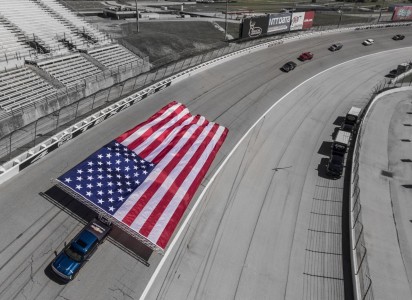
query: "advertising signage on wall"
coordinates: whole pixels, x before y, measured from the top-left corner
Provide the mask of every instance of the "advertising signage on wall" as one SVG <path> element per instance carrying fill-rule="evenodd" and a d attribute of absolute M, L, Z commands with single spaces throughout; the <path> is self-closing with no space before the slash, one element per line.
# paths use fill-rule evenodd
<path fill-rule="evenodd" d="M 305 12 L 297 12 L 299 13 L 294 13 L 292 14 L 292 18 L 290 28 L 291 31 L 296 30 L 300 30 L 303 28 L 303 24 L 305 16 Z"/>
<path fill-rule="evenodd" d="M 286 32 L 293 30 L 297 30 L 308 29 L 312 27 L 314 18 L 314 11 L 306 11 L 308 12 L 288 13 L 274 13 L 267 15 L 257 16 L 249 18 L 243 20 L 240 31 L 240 38 L 254 38 L 262 36 L 268 34 L 274 34 Z"/>
<path fill-rule="evenodd" d="M 305 14 L 303 22 L 303 26 L 302 29 L 308 29 L 312 27 L 313 25 L 313 24 L 315 13 L 314 11 L 306 11 Z"/>
<path fill-rule="evenodd" d="M 400 7 L 395 7 L 394 12 L 392 17 L 392 21 L 393 21 L 412 20 L 412 6 L 398 6 Z"/>
<path fill-rule="evenodd" d="M 249 18 L 243 20 L 243 24 L 241 34 L 241 38 L 253 38 L 261 36 L 266 34 L 267 33 L 268 25 L 268 18 L 267 14 L 262 16 L 257 16 Z"/>
<path fill-rule="evenodd" d="M 269 17 L 269 21 L 268 28 L 267 32 L 272 34 L 275 33 L 279 33 L 289 31 L 291 20 L 292 13 L 277 13 L 275 14 L 270 14 Z"/>

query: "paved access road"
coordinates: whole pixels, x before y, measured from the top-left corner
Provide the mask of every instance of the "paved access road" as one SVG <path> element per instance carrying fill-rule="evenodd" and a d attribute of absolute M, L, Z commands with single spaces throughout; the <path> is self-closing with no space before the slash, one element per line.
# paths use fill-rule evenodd
<path fill-rule="evenodd" d="M 319 298 L 332 292 L 338 298 L 344 296 L 341 282 L 328 291 L 320 288 L 323 281 L 312 282 L 301 274 L 317 271 L 330 272 L 329 277 L 342 278 L 342 267 L 334 260 L 311 258 L 305 253 L 312 240 L 308 235 L 309 224 L 328 224 L 337 229 L 339 221 L 323 221 L 310 216 L 313 197 L 324 199 L 339 192 L 341 182 L 327 180 L 318 176 L 317 166 L 326 156 L 322 141 L 330 141 L 337 116 L 343 115 L 352 104 L 364 103 L 371 89 L 384 74 L 399 63 L 409 59 L 410 48 L 366 57 L 339 66 L 311 79 L 289 94 L 257 125 L 231 158 L 216 182 L 207 192 L 183 240 L 168 258 L 173 264 L 167 264 L 156 282 L 147 298 L 175 299 L 248 298 Z M 49 179 L 57 177 L 105 143 L 146 118 L 170 101 L 177 100 L 186 104 L 193 113 L 198 113 L 229 128 L 229 136 L 204 183 L 206 185 L 212 174 L 244 134 L 267 109 L 301 83 L 322 71 L 335 65 L 363 55 L 410 45 L 412 41 L 392 42 L 391 37 L 400 30 L 376 30 L 332 35 L 284 44 L 240 58 L 206 71 L 154 95 L 63 146 L 61 150 L 50 155 L 0 187 L 0 299 L 132 299 L 140 296 L 162 257 L 115 231 L 111 234 L 114 241 L 106 241 L 71 284 L 61 285 L 50 279 L 47 266 L 54 256 L 53 251 L 58 250 L 83 227 L 72 215 L 79 214 L 83 218 L 90 218 L 91 214 L 70 198 L 56 191 Z M 285 62 L 308 50 L 315 52 L 315 60 L 299 64 L 294 71 L 284 75 L 279 69 Z M 344 47 L 340 52 L 332 53 L 325 48 L 337 41 L 343 42 Z M 374 38 L 376 42 L 372 47 L 362 47 L 361 42 L 366 38 Z M 136 259 L 136 255 L 148 260 L 150 267 Z M 50 202 L 38 193 L 45 193 L 57 203 Z M 332 244 L 339 249 L 339 238 Z M 322 190 L 325 185 L 332 190 Z"/>

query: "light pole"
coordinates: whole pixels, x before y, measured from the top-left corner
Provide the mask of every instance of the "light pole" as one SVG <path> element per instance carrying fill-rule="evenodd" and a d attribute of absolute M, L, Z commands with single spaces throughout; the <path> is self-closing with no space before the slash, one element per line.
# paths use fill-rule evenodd
<path fill-rule="evenodd" d="M 379 17 L 377 23 L 379 23 L 381 18 L 382 12 L 382 11 L 384 8 L 385 0 L 383 0 L 382 6 L 380 8 L 380 12 Z"/>
<path fill-rule="evenodd" d="M 339 19 L 338 28 L 339 28 L 341 23 L 343 11 L 342 11 L 340 7 L 339 10 L 340 14 Z"/>
<path fill-rule="evenodd" d="M 226 7 L 225 22 L 225 42 L 227 39 L 227 27 L 228 23 L 227 25 L 228 8 L 228 0 L 226 0 Z"/>
<path fill-rule="evenodd" d="M 139 33 L 139 12 L 137 6 L 137 0 L 135 0 L 136 10 L 136 15 L 137 29 L 137 33 Z"/>

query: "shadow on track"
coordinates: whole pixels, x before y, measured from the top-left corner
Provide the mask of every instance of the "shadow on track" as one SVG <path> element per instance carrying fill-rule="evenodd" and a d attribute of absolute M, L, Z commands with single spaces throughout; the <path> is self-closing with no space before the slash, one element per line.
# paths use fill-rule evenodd
<path fill-rule="evenodd" d="M 94 218 L 96 217 L 96 213 L 57 187 L 54 186 L 45 192 L 41 192 L 40 195 L 47 200 L 81 223 L 85 225 Z M 153 252 L 154 251 L 113 224 L 113 227 L 109 235 L 106 239 L 108 241 L 146 266 L 149 266 L 148 260 Z"/>

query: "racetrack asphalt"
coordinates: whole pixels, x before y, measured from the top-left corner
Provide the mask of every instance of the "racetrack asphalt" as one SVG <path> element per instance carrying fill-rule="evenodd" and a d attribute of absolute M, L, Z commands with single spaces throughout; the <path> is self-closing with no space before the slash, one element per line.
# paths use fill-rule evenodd
<path fill-rule="evenodd" d="M 241 144 L 206 193 L 186 232 L 171 253 L 149 292 L 147 299 L 208 299 L 212 298 L 261 299 L 344 299 L 342 247 L 337 237 L 325 238 L 312 233 L 326 228 L 341 229 L 338 214 L 341 204 L 321 205 L 313 199 L 338 197 L 343 183 L 327 179 L 317 170 L 327 156 L 323 142 L 330 142 L 339 117 L 343 116 L 351 106 L 365 103 L 373 86 L 398 64 L 409 59 L 410 48 L 390 50 L 411 45 L 412 41 L 393 42 L 390 37 L 400 30 L 377 30 L 323 36 L 284 44 L 230 61 L 198 74 L 146 99 L 65 145 L 0 187 L 0 299 L 102 299 L 137 298 L 141 295 L 162 257 L 149 251 L 116 231 L 112 237 L 118 244 L 108 241 L 103 244 L 73 282 L 63 286 L 52 279 L 47 266 L 54 256 L 53 251 L 58 250 L 78 232 L 83 225 L 74 216 L 89 218 L 91 214 L 69 197 L 55 191 L 49 179 L 56 178 L 106 142 L 144 120 L 168 102 L 177 100 L 187 105 L 192 113 L 198 113 L 229 128 L 229 136 L 205 180 L 203 187 L 243 135 L 272 105 L 305 80 L 312 78 L 289 94 L 258 124 Z M 298 64 L 295 70 L 286 74 L 278 69 L 286 61 L 294 59 L 303 51 L 315 52 L 314 60 Z M 331 247 L 338 258 L 315 254 L 322 247 Z M 337 41 L 343 42 L 344 48 L 335 54 L 326 48 Z M 373 47 L 362 47 L 361 42 L 367 38 L 375 38 Z M 136 259 L 136 254 L 149 261 L 150 267 Z M 48 193 L 56 202 L 48 201 L 40 192 Z M 316 76 L 320 72 L 340 63 L 345 63 Z M 390 51 L 368 56 L 362 56 L 385 50 Z M 354 61 L 348 61 L 360 56 L 364 57 Z M 57 202 L 67 210 L 56 206 Z"/>

